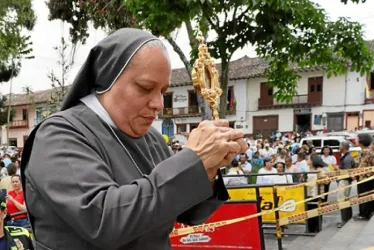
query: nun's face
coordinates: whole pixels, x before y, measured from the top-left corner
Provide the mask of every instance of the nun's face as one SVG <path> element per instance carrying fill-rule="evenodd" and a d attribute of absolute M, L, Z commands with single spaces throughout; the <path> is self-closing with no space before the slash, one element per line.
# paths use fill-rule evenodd
<path fill-rule="evenodd" d="M 99 97 L 100 101 L 108 112 L 117 127 L 129 136 L 134 137 L 139 137 L 146 134 L 157 115 L 163 108 L 163 96 L 170 84 L 171 67 L 165 53 L 161 48 L 151 47 L 142 47 L 135 55 L 128 66 L 111 89 Z"/>

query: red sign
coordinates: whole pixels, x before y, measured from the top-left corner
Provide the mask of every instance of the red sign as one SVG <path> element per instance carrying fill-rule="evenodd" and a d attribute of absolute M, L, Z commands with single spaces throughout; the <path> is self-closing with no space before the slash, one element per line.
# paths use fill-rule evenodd
<path fill-rule="evenodd" d="M 259 223 L 259 217 L 218 227 L 210 226 L 204 228 L 202 232 L 191 233 L 186 235 L 176 236 L 170 238 L 172 246 L 172 249 L 185 250 L 190 250 L 199 248 L 210 249 L 226 249 L 235 250 L 244 249 L 261 250 L 263 241 Z M 227 203 L 222 206 L 213 214 L 205 224 L 219 222 L 243 217 L 257 213 L 257 206 L 256 202 L 249 201 L 251 202 Z M 187 225 L 176 223 L 175 228 L 189 227 Z"/>

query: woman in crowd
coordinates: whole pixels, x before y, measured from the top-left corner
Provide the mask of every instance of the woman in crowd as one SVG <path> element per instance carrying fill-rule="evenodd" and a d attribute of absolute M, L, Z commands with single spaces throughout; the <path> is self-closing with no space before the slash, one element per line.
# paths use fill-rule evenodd
<path fill-rule="evenodd" d="M 272 165 L 272 159 L 270 158 L 265 158 L 264 163 L 264 167 L 260 169 L 258 173 L 261 174 L 276 174 L 277 172 L 277 171 Z M 275 175 L 259 175 L 258 177 L 257 175 L 257 180 L 256 184 L 272 184 Z"/>
<path fill-rule="evenodd" d="M 321 157 L 322 161 L 326 163 L 329 167 L 331 165 L 333 169 L 338 169 L 337 163 L 337 159 L 336 158 L 333 154 L 333 151 L 331 147 L 325 146 L 324 146 L 321 151 Z"/>
<path fill-rule="evenodd" d="M 7 202 L 7 209 L 9 214 L 11 215 L 17 213 L 24 212 L 26 212 L 26 208 L 25 204 L 24 195 L 21 184 L 20 176 L 18 175 L 14 175 L 11 177 L 11 181 L 13 190 L 9 191 L 7 197 L 6 196 Z M 13 216 L 9 222 L 8 220 L 8 225 L 11 226 L 17 226 L 22 227 L 28 224 L 27 214 L 25 213 L 24 214 Z"/>
<path fill-rule="evenodd" d="M 318 176 L 323 177 L 323 176 L 325 172 L 323 169 L 326 165 L 317 154 L 312 154 L 309 159 L 308 162 L 309 167 L 311 172 L 316 171 L 318 171 L 318 175 L 317 173 L 308 174 L 308 181 L 310 181 L 317 180 Z M 307 220 L 307 231 L 311 233 L 317 233 L 321 231 L 322 229 L 322 216 L 318 216 L 318 217 L 311 218 Z M 324 185 L 315 185 L 311 186 L 307 186 L 307 194 L 308 198 L 312 197 L 316 197 L 319 193 L 324 193 Z M 318 204 L 311 204 L 312 202 L 314 203 L 319 202 L 320 198 L 317 198 L 313 200 L 312 199 L 311 203 L 307 203 L 307 210 L 309 210 L 318 208 Z"/>
<path fill-rule="evenodd" d="M 224 183 L 226 186 L 229 185 L 243 185 L 248 184 L 247 182 L 247 178 L 244 176 L 232 176 L 228 177 L 224 177 Z M 242 169 L 240 168 L 239 163 L 238 161 L 234 160 L 231 163 L 231 165 L 227 175 L 244 175 L 244 173 Z"/>
<path fill-rule="evenodd" d="M 262 167 L 264 166 L 264 162 L 262 158 L 260 157 L 260 153 L 261 152 L 257 151 L 253 153 L 253 156 L 251 162 L 250 162 L 252 166 L 251 173 L 253 174 L 257 174 Z M 256 184 L 257 180 L 257 176 L 253 176 L 252 175 L 250 184 Z"/>
<path fill-rule="evenodd" d="M 274 175 L 273 178 L 273 184 L 289 184 L 293 183 L 292 175 L 285 175 L 285 163 L 281 162 L 277 162 L 279 163 L 274 164 L 274 169 L 276 169 L 279 175 Z"/>
<path fill-rule="evenodd" d="M 330 170 L 335 169 L 333 170 L 338 170 L 339 168 L 337 164 L 337 160 L 335 156 L 333 155 L 333 151 L 331 147 L 325 146 L 324 146 L 321 151 L 321 158 L 322 160 L 327 166 L 324 168 L 325 172 L 330 172 Z M 326 184 L 325 185 L 325 192 L 329 192 L 330 188 L 330 183 Z M 327 201 L 327 197 L 326 195 L 326 199 Z"/>
<path fill-rule="evenodd" d="M 12 190 L 13 190 L 12 181 L 12 176 L 16 175 L 17 168 L 16 168 L 15 164 L 12 163 L 11 165 L 10 163 L 7 169 L 7 173 L 8 175 L 0 180 L 0 190 L 4 190 L 3 189 L 7 190 L 7 193 Z"/>

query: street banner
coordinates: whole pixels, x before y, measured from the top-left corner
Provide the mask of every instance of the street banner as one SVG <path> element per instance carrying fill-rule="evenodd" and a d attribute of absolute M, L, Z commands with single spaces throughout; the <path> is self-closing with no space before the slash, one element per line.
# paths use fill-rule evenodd
<path fill-rule="evenodd" d="M 242 187 L 228 188 L 229 195 L 231 201 L 256 200 L 259 198 L 256 195 L 256 188 L 259 188 L 259 192 L 262 199 L 261 202 L 261 212 L 268 211 L 274 209 L 274 198 L 273 187 L 265 186 L 258 187 Z M 305 212 L 305 204 L 303 203 L 295 205 L 298 201 L 302 201 L 305 199 L 304 186 L 300 186 L 290 189 L 283 189 L 278 191 L 277 194 L 279 198 L 280 218 L 282 218 L 294 215 Z M 275 212 L 273 213 L 269 213 L 262 216 L 262 223 L 276 223 Z"/>
<path fill-rule="evenodd" d="M 203 224 L 198 226 L 194 226 L 194 232 L 189 234 L 171 237 L 172 249 L 183 250 L 190 250 L 199 248 L 210 249 L 228 249 L 237 250 L 241 249 L 262 250 L 263 249 L 263 237 L 262 230 L 260 226 L 260 218 L 258 217 L 236 223 L 223 226 L 216 223 L 217 222 L 230 220 L 258 213 L 257 201 L 245 201 L 243 202 L 230 202 L 226 203 L 213 213 L 206 223 L 213 223 L 209 226 Z M 175 224 L 175 229 L 183 228 L 189 226 L 178 223 Z"/>

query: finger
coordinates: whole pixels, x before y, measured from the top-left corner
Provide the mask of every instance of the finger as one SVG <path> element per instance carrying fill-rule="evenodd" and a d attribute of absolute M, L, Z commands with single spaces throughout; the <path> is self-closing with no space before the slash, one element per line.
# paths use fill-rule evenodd
<path fill-rule="evenodd" d="M 244 153 L 248 150 L 248 146 L 246 142 L 242 139 L 238 139 L 234 141 L 237 142 L 240 146 L 241 148 L 240 153 Z"/>
<path fill-rule="evenodd" d="M 232 140 L 230 141 L 235 141 L 235 140 L 243 138 L 244 134 L 244 133 L 233 129 L 231 130 L 230 130 L 226 132 L 221 134 L 221 138 L 227 141 Z"/>
<path fill-rule="evenodd" d="M 239 153 L 241 149 L 241 147 L 238 142 L 232 141 L 228 141 L 225 146 L 225 147 L 227 151 L 227 153 L 234 153 L 235 155 Z"/>
<path fill-rule="evenodd" d="M 228 153 L 224 158 L 219 164 L 220 167 L 225 166 L 231 163 L 234 158 L 237 155 L 234 153 Z"/>
<path fill-rule="evenodd" d="M 220 127 L 229 127 L 229 121 L 227 120 L 222 119 L 220 120 L 214 120 L 213 123 L 215 126 Z"/>

